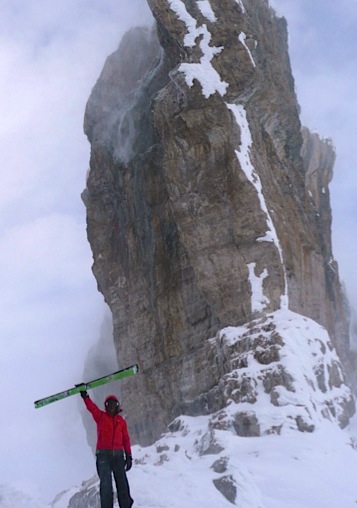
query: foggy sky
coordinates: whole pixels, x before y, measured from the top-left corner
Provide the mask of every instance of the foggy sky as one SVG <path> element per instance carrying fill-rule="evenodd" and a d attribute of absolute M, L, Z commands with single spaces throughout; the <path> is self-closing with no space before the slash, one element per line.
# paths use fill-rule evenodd
<path fill-rule="evenodd" d="M 342 0 L 338 2 L 334 0 L 272 0 L 271 5 L 287 18 L 289 33 L 289 47 L 298 100 L 301 107 L 301 119 L 303 124 L 323 137 L 332 139 L 337 154 L 333 180 L 330 187 L 333 221 L 332 230 L 334 255 L 339 264 L 340 275 L 352 305 L 357 309 L 357 283 L 354 273 L 357 254 L 357 179 L 355 175 L 357 166 L 357 153 L 353 146 L 355 142 L 357 125 L 357 5 L 355 0 Z"/>
<path fill-rule="evenodd" d="M 0 456 L 0 482 L 14 482 L 40 484 L 42 493 L 49 500 L 62 489 L 81 482 L 95 473 L 94 460 L 88 447 L 78 410 L 79 401 L 76 397 L 36 410 L 32 404 L 35 400 L 70 387 L 82 380 L 83 363 L 86 353 L 99 336 L 100 325 L 106 309 L 91 272 L 92 256 L 86 237 L 85 210 L 80 195 L 84 188 L 89 159 L 89 145 L 83 133 L 83 117 L 86 102 L 108 55 L 117 48 L 123 32 L 131 25 L 152 19 L 144 0 L 67 0 L 59 2 L 50 0 L 2 0 L 2 21 L 0 34 L 1 160 L 0 216 L 1 338 L 0 368 L 2 383 L 0 391 Z"/>
<path fill-rule="evenodd" d="M 86 442 L 78 411 L 78 399 L 74 397 L 38 410 L 33 410 L 33 401 L 82 381 L 83 362 L 86 353 L 98 337 L 105 306 L 91 271 L 92 258 L 85 231 L 85 211 L 79 195 L 84 188 L 89 156 L 89 145 L 82 131 L 85 104 L 108 55 L 116 49 L 123 33 L 130 25 L 146 23 L 151 19 L 145 0 L 2 0 L 2 22 L 0 34 L 0 86 L 1 108 L 0 144 L 1 164 L 0 210 L 1 344 L 0 363 L 1 381 L 0 400 L 1 456 L 7 460 L 0 461 L 0 482 L 40 484 L 43 495 L 49 500 L 62 489 L 77 484 L 95 473 L 93 458 Z M 330 188 L 333 211 L 333 248 L 351 300 L 357 308 L 357 285 L 353 274 L 357 250 L 357 180 L 354 174 L 357 161 L 355 150 L 357 107 L 356 49 L 357 45 L 357 12 L 355 0 L 272 0 L 272 4 L 288 18 L 290 52 L 303 124 L 334 140 L 337 153 L 333 182 Z"/>

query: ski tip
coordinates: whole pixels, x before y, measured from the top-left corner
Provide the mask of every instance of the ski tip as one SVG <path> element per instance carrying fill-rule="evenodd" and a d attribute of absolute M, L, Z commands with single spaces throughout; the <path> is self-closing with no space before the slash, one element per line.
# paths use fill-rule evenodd
<path fill-rule="evenodd" d="M 132 368 L 133 368 L 133 371 L 136 375 L 139 371 L 139 367 L 138 364 L 134 364 Z"/>

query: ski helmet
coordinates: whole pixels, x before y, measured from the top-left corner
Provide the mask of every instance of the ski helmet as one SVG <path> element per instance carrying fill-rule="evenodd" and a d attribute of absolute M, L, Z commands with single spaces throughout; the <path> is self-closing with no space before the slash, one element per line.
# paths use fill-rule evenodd
<path fill-rule="evenodd" d="M 112 401 L 115 403 L 116 407 L 116 413 L 119 413 L 121 410 L 119 401 L 116 395 L 108 395 L 105 399 L 104 405 L 107 410 L 108 408 L 111 400 Z"/>
<path fill-rule="evenodd" d="M 119 402 L 118 397 L 116 395 L 110 394 L 112 395 L 108 395 L 105 399 L 105 404 L 111 399 L 117 402 Z"/>

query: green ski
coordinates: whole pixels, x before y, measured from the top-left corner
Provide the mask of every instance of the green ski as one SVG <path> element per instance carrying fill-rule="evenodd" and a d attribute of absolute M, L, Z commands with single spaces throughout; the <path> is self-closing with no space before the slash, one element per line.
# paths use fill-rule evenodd
<path fill-rule="evenodd" d="M 40 408 L 51 403 L 68 397 L 79 393 L 88 389 L 92 389 L 97 387 L 108 383 L 112 381 L 121 379 L 138 373 L 139 369 L 137 363 L 127 368 L 118 371 L 111 374 L 86 383 L 79 384 L 72 388 L 44 398 L 34 402 L 36 408 Z"/>

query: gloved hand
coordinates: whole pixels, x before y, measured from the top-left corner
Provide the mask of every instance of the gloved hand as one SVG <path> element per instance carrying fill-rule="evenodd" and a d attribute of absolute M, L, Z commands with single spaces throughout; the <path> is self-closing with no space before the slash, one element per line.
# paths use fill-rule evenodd
<path fill-rule="evenodd" d="M 89 396 L 86 390 L 82 391 L 80 391 L 80 394 L 83 399 L 88 398 Z"/>
<path fill-rule="evenodd" d="M 132 455 L 130 454 L 126 454 L 125 463 L 125 470 L 128 471 L 131 469 L 132 465 Z"/>

